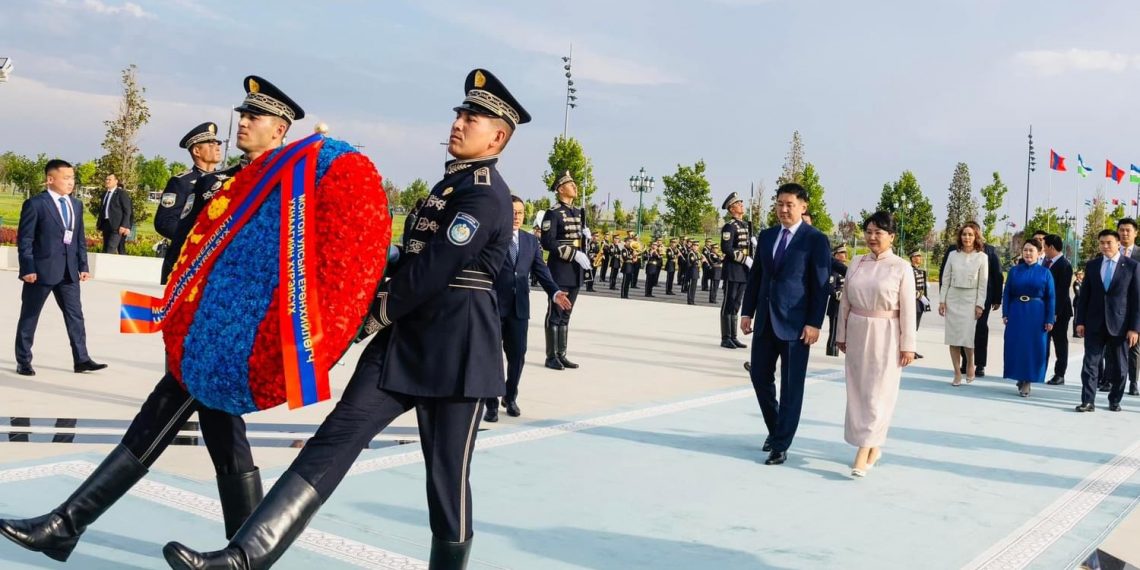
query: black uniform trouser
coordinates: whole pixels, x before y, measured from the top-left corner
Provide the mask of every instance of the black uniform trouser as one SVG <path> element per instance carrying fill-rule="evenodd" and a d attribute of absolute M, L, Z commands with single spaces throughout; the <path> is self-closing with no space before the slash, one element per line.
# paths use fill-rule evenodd
<path fill-rule="evenodd" d="M 194 398 L 168 373 L 159 381 L 126 431 L 122 443 L 141 463 L 149 468 L 163 452 L 194 412 L 198 412 L 199 426 L 212 462 L 218 475 L 237 474 L 251 471 L 255 468 L 246 432 L 245 421 L 239 416 L 235 416 L 203 406 Z"/>
<path fill-rule="evenodd" d="M 925 311 L 924 307 L 920 304 L 916 303 L 916 331 L 920 328 L 923 315 Z"/>
<path fill-rule="evenodd" d="M 652 295 L 652 290 L 657 284 L 660 271 L 659 269 L 654 271 L 647 270 L 646 280 L 645 295 L 648 296 Z"/>
<path fill-rule="evenodd" d="M 827 341 L 825 350 L 828 355 L 837 355 L 838 353 L 836 335 L 836 330 L 838 326 L 838 317 L 839 311 L 837 302 L 834 310 L 828 310 L 827 314 L 829 326 Z"/>
<path fill-rule="evenodd" d="M 1133 386 L 1137 383 L 1138 375 L 1140 372 L 1140 357 L 1140 343 L 1137 343 L 1137 345 L 1129 349 L 1128 358 L 1128 379 Z"/>
<path fill-rule="evenodd" d="M 729 280 L 725 282 L 725 294 L 721 309 L 721 315 L 726 317 L 739 316 L 744 293 L 746 286 L 746 282 L 737 282 Z"/>
<path fill-rule="evenodd" d="M 609 266 L 610 261 L 608 256 L 604 256 L 602 264 L 600 268 L 599 281 L 606 281 L 607 270 Z"/>
<path fill-rule="evenodd" d="M 697 280 L 698 278 L 697 271 L 695 268 L 690 270 L 691 271 L 686 279 L 687 287 L 686 291 L 687 295 L 687 304 L 695 304 L 696 300 L 697 286 Z"/>
<path fill-rule="evenodd" d="M 1103 330 L 1095 332 L 1086 330 L 1084 343 L 1085 353 L 1081 372 L 1082 386 L 1082 404 L 1094 404 L 1099 384 L 1104 380 L 1111 386 L 1108 398 L 1110 404 L 1120 403 L 1124 393 L 1124 383 L 1127 373 L 1129 347 L 1124 336 L 1112 336 Z"/>
<path fill-rule="evenodd" d="M 674 276 L 676 272 L 675 270 L 666 270 L 666 277 L 665 290 L 666 294 L 672 294 L 673 287 L 674 283 Z"/>
<path fill-rule="evenodd" d="M 640 264 L 633 267 L 632 274 L 632 285 L 634 288 L 638 287 L 638 283 L 640 278 L 641 270 Z"/>
<path fill-rule="evenodd" d="M 366 347 L 340 400 L 299 454 L 289 468 L 312 485 L 324 502 L 330 497 L 356 459 L 370 441 L 396 418 L 412 408 L 416 410 L 427 478 L 427 497 L 430 526 L 435 537 L 449 542 L 465 542 L 472 537 L 471 523 L 472 506 L 469 479 L 470 462 L 484 403 L 482 399 L 453 397 L 449 398 L 418 397 L 389 391 L 378 387 L 388 336 L 381 333 Z"/>
<path fill-rule="evenodd" d="M 609 281 L 609 289 L 612 290 L 616 289 L 616 281 L 619 273 L 619 269 L 613 266 L 611 269 Z"/>
<path fill-rule="evenodd" d="M 82 309 L 79 283 L 72 280 L 65 271 L 64 281 L 53 285 L 46 285 L 39 283 L 22 283 L 20 314 L 18 318 L 15 345 L 15 355 L 17 363 L 30 365 L 32 358 L 32 349 L 35 333 L 42 310 L 49 296 L 53 295 L 64 317 L 65 326 L 69 339 L 74 365 L 90 360 L 87 350 L 84 319 Z"/>
<path fill-rule="evenodd" d="M 711 278 L 711 270 L 707 267 L 702 266 L 701 271 L 700 277 L 701 281 L 701 290 L 704 291 L 708 290 L 709 286 L 709 282 Z"/>
<path fill-rule="evenodd" d="M 558 306 L 551 299 L 548 303 L 548 309 L 545 322 L 547 328 L 555 326 L 568 326 L 573 308 L 565 310 Z M 580 287 L 564 287 L 560 286 L 560 289 L 568 294 L 569 299 L 572 304 L 576 303 Z"/>
<path fill-rule="evenodd" d="M 715 304 L 717 301 L 717 294 L 721 286 L 721 280 L 713 278 L 709 280 L 711 284 L 710 289 L 709 302 Z"/>
<path fill-rule="evenodd" d="M 990 305 L 986 305 L 983 309 L 981 316 L 976 322 L 974 346 L 974 362 L 975 368 L 984 368 L 987 363 L 988 349 L 989 329 L 988 320 L 991 310 Z"/>
<path fill-rule="evenodd" d="M 633 278 L 633 273 L 632 269 L 624 269 L 622 276 L 621 292 L 620 297 L 622 298 L 628 298 Z"/>
<path fill-rule="evenodd" d="M 1067 370 L 1069 348 L 1068 327 L 1070 318 L 1058 318 L 1049 334 L 1051 342 L 1047 342 L 1046 362 L 1050 356 L 1050 348 L 1055 349 L 1056 353 L 1056 360 L 1054 366 L 1054 376 L 1064 377 Z"/>

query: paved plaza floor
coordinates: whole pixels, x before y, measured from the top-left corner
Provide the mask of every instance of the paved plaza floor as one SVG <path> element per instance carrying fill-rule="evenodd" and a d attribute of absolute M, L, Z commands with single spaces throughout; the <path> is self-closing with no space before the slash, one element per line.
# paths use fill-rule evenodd
<path fill-rule="evenodd" d="M 1106 404 L 1091 415 L 1072 411 L 1079 402 L 1080 344 L 1074 342 L 1066 386 L 1034 386 L 1032 398 L 1019 398 L 1012 382 L 1002 381 L 1002 326 L 993 315 L 988 377 L 953 389 L 940 318 L 929 312 L 918 337 L 924 358 L 908 369 L 882 461 L 861 481 L 848 476 L 855 449 L 843 442 L 845 395 L 841 361 L 813 349 L 803 419 L 786 465 L 764 466 L 764 427 L 743 363 L 750 351 L 719 348 L 717 309 L 706 303 L 696 306 L 582 295 L 573 317 L 569 354 L 582 368 L 558 372 L 543 369 L 541 321 L 531 322 L 531 342 L 519 400 L 524 416 L 482 425 L 472 469 L 475 540 L 471 568 L 478 569 L 957 569 L 1075 568 L 1135 507 L 1140 498 L 1140 398 L 1126 396 L 1123 413 L 1109 413 Z M 158 288 L 93 281 L 82 287 L 90 352 L 110 369 L 86 375 L 74 375 L 61 315 L 53 305 L 45 308 L 35 345 L 35 378 L 17 377 L 11 351 L 21 288 L 12 271 L 0 276 L 0 418 L 9 418 L 0 442 L 0 518 L 42 515 L 64 499 L 115 443 L 162 372 L 161 337 L 118 334 L 117 293 L 124 288 L 157 294 Z M 425 569 L 430 540 L 414 414 L 407 414 L 374 443 L 277 568 L 360 568 Z M 210 461 L 192 429 L 161 458 L 147 478 L 87 531 L 67 566 L 81 569 L 164 568 L 160 548 L 172 538 L 206 550 L 225 545 Z M 248 416 L 255 457 L 268 480 L 279 475 L 333 404 L 327 402 L 300 410 L 277 409 Z M 0 540 L 0 569 L 60 568 L 58 563 Z M 347 381 L 361 347 L 353 348 L 333 371 L 334 399 Z"/>

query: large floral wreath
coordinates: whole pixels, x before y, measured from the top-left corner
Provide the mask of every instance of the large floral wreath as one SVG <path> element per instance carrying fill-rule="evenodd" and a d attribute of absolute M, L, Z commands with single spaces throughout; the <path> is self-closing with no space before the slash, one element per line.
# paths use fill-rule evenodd
<path fill-rule="evenodd" d="M 281 192 L 274 189 L 221 252 L 202 284 L 186 294 L 184 300 L 167 316 L 163 329 L 169 371 L 205 406 L 236 414 L 272 408 L 286 401 L 279 307 L 281 228 Z M 380 176 L 373 164 L 344 141 L 324 138 L 317 156 L 314 219 L 306 220 L 315 229 L 309 236 L 316 239 L 316 288 L 322 332 L 320 361 L 330 367 L 342 356 L 364 320 L 384 270 L 391 233 L 391 222 Z M 202 240 L 212 222 L 224 214 L 233 197 L 243 196 L 261 179 L 261 170 L 275 153 L 267 153 L 250 164 L 222 187 L 203 211 L 187 241 Z"/>

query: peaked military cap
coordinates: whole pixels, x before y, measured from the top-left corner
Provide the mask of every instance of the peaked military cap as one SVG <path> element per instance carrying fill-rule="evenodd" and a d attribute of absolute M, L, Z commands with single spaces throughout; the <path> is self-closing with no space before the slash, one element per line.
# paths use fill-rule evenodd
<path fill-rule="evenodd" d="M 917 256 L 921 256 L 923 251 L 916 249 L 910 252 L 908 257 L 912 258 Z"/>
<path fill-rule="evenodd" d="M 188 149 L 197 144 L 208 142 L 220 142 L 216 135 L 217 131 L 217 124 L 210 122 L 206 122 L 195 127 L 182 138 L 179 144 L 180 148 Z"/>
<path fill-rule="evenodd" d="M 568 170 L 563 173 L 564 174 L 557 178 L 550 188 L 550 191 L 555 191 L 564 184 L 570 183 L 575 181 Z"/>
<path fill-rule="evenodd" d="M 241 106 L 237 107 L 235 111 L 263 115 L 277 116 L 284 119 L 290 123 L 304 118 L 305 114 L 303 109 L 284 93 L 270 82 L 260 77 L 251 75 L 245 78 L 244 85 L 247 95 Z"/>
<path fill-rule="evenodd" d="M 731 207 L 734 203 L 743 202 L 743 198 L 739 196 L 738 192 L 732 192 L 725 200 L 722 205 L 722 209 L 726 210 Z"/>
<path fill-rule="evenodd" d="M 835 255 L 841 253 L 847 253 L 847 248 L 845 244 L 842 244 L 837 246 L 832 249 L 832 255 Z"/>
<path fill-rule="evenodd" d="M 531 116 L 527 112 L 502 83 L 490 72 L 484 69 L 475 69 L 470 72 L 466 79 L 464 88 L 466 96 L 462 103 L 453 109 L 457 111 L 464 110 L 475 113 L 504 119 L 511 125 L 512 129 L 531 120 Z"/>

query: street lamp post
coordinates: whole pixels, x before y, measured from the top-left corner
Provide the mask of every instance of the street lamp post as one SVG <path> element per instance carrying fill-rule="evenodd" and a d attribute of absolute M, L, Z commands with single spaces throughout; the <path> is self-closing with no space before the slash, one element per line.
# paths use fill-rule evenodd
<path fill-rule="evenodd" d="M 645 192 L 651 192 L 655 181 L 653 177 L 647 176 L 643 166 L 637 175 L 631 176 L 629 181 L 631 191 L 639 193 L 639 204 L 637 218 L 637 231 L 638 239 L 640 239 L 643 203 L 643 197 Z"/>
<path fill-rule="evenodd" d="M 896 214 L 896 224 L 899 229 L 899 242 L 898 249 L 900 254 L 905 252 L 905 233 L 902 224 L 902 220 L 904 217 L 905 210 L 912 206 L 908 200 L 903 199 L 894 203 Z"/>
<path fill-rule="evenodd" d="M 1030 124 L 1028 139 L 1027 179 L 1026 190 L 1025 216 L 1024 221 L 1024 228 L 1028 228 L 1029 212 L 1030 180 L 1031 173 L 1035 171 L 1035 156 L 1032 132 L 1032 127 Z"/>
<path fill-rule="evenodd" d="M 563 137 L 565 139 L 568 133 L 568 119 L 570 110 L 577 107 L 577 102 L 576 90 L 572 77 L 572 42 L 568 56 L 562 57 L 564 71 L 567 83 Z"/>

